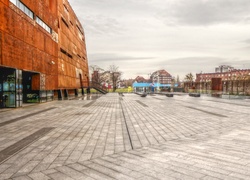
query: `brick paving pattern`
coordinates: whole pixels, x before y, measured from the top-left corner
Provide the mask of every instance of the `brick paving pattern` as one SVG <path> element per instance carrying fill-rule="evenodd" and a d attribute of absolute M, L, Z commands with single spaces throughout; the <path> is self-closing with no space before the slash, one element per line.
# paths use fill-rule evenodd
<path fill-rule="evenodd" d="M 250 179 L 250 100 L 227 100 L 208 97 L 195 98 L 186 95 L 170 97 L 158 95 L 143 97 L 133 94 L 125 94 L 121 97 L 117 94 L 106 94 L 97 99 L 82 100 L 81 98 L 67 101 L 56 101 L 23 108 L 0 112 L 0 179 L 26 180 L 75 179 L 126 179 L 139 179 L 143 180 L 150 179 L 212 179 Z M 8 148 L 14 149 L 12 154 L 5 155 Z M 37 134 L 44 129 L 49 129 L 47 133 Z M 24 142 L 25 138 L 34 140 L 34 142 Z M 15 150 L 14 144 L 18 144 Z"/>

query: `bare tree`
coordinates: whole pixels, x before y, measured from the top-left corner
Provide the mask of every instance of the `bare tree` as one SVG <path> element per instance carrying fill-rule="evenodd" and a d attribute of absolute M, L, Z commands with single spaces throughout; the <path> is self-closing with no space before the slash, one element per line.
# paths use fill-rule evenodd
<path fill-rule="evenodd" d="M 193 85 L 193 81 L 194 77 L 192 73 L 188 73 L 185 77 L 185 80 L 192 86 Z"/>
<path fill-rule="evenodd" d="M 92 79 L 92 85 L 101 86 L 103 86 L 107 88 L 106 85 L 110 83 L 113 87 L 113 93 L 117 89 L 120 78 L 122 73 L 119 71 L 119 67 L 115 65 L 110 65 L 109 67 L 109 71 L 105 71 L 105 70 L 96 65 L 91 65 L 93 66 L 90 66 L 91 75 Z"/>
<path fill-rule="evenodd" d="M 122 73 L 119 71 L 119 67 L 113 64 L 114 65 L 110 65 L 109 68 L 111 80 L 113 87 L 113 92 L 115 92 L 118 86 L 118 83 L 120 79 Z"/>
<path fill-rule="evenodd" d="M 180 87 L 180 83 L 181 85 L 179 75 L 177 75 L 176 81 L 178 85 L 178 87 Z"/>
<path fill-rule="evenodd" d="M 92 82 L 100 84 L 103 82 L 102 77 L 100 74 L 105 71 L 103 70 L 105 69 L 103 69 L 96 65 L 91 65 L 90 68 L 92 80 Z"/>
<path fill-rule="evenodd" d="M 90 70 L 93 71 L 97 71 L 102 70 L 103 72 L 103 69 L 96 65 L 90 65 Z"/>

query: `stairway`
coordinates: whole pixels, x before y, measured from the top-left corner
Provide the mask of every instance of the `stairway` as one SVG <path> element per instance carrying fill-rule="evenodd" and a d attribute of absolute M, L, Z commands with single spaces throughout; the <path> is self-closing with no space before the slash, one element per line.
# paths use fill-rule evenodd
<path fill-rule="evenodd" d="M 107 94 L 109 92 L 107 90 L 102 87 L 99 83 L 95 82 L 90 82 L 90 88 L 92 88 L 103 94 Z"/>

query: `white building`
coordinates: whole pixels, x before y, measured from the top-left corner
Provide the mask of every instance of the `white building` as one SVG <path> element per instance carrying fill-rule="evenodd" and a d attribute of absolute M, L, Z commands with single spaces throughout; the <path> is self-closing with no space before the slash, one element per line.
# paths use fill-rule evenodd
<path fill-rule="evenodd" d="M 221 73 L 228 72 L 234 69 L 232 66 L 225 65 L 221 65 L 221 66 L 215 68 L 215 73 Z"/>

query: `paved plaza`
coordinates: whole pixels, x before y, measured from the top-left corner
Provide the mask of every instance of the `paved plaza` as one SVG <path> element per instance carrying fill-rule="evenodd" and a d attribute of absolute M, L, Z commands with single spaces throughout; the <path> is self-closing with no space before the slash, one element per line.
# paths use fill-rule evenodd
<path fill-rule="evenodd" d="M 190 97 L 186 95 L 167 97 L 163 95 L 149 95 L 145 98 L 135 94 L 127 94 L 122 95 L 110 93 L 97 98 L 91 97 L 79 98 L 72 100 L 56 101 L 0 112 L 0 180 L 6 179 L 21 180 L 78 179 L 122 179 L 126 180 L 133 179 L 145 180 L 150 179 L 201 179 L 205 180 L 222 179 L 250 179 L 250 100 L 234 100 L 205 97 Z"/>

